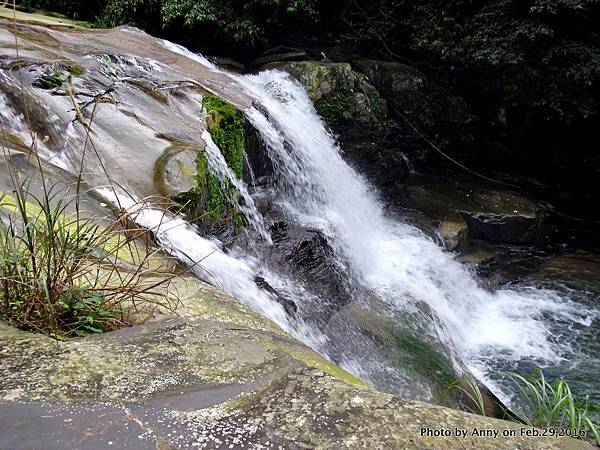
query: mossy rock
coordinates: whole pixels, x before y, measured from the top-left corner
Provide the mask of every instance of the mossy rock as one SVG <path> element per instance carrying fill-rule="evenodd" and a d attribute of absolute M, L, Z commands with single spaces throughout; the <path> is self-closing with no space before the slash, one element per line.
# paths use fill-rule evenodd
<path fill-rule="evenodd" d="M 337 63 L 304 61 L 269 65 L 269 67 L 277 67 L 290 73 L 301 83 L 314 103 L 317 111 L 332 130 L 346 138 L 357 139 L 381 136 L 387 124 L 387 105 L 375 87 L 371 84 L 366 76 L 353 70 L 349 63 Z"/>
<path fill-rule="evenodd" d="M 236 225 L 243 225 L 244 221 L 241 215 L 235 210 L 237 197 L 234 186 L 224 187 L 218 178 L 210 173 L 206 154 L 201 152 L 196 159 L 196 187 L 189 191 L 176 195 L 173 199 L 184 207 L 184 211 L 188 214 L 208 225 L 213 224 L 226 225 L 232 223 Z M 244 173 L 244 152 L 247 139 L 247 126 L 244 114 L 233 105 L 213 94 L 207 93 L 202 97 L 202 105 L 206 111 L 206 125 L 213 140 L 221 152 L 225 160 L 238 179 L 243 179 Z"/>
<path fill-rule="evenodd" d="M 437 221 L 442 221 L 449 215 L 460 215 L 467 225 L 469 237 L 491 242 L 512 243 L 519 244 L 533 241 L 538 237 L 547 213 L 543 206 L 524 194 L 495 186 L 448 178 L 414 176 L 407 187 L 409 206 L 422 211 L 428 216 Z"/>
<path fill-rule="evenodd" d="M 275 445 L 285 448 L 428 448 L 537 449 L 586 448 L 585 443 L 566 439 L 525 437 L 519 434 L 521 424 L 493 419 L 379 393 L 325 360 L 260 316 L 219 291 L 196 280 L 187 279 L 188 287 L 182 286 L 183 317 L 162 320 L 104 335 L 58 343 L 46 337 L 18 331 L 0 324 L 0 411 L 10 447 L 19 446 L 36 447 L 41 435 L 52 435 L 54 440 L 48 448 L 79 448 L 84 441 L 88 447 L 103 448 L 111 443 L 129 442 L 133 448 L 261 448 Z M 423 434 L 422 429 L 481 429 L 515 430 L 514 437 L 500 437 L 496 439 L 431 437 Z"/>

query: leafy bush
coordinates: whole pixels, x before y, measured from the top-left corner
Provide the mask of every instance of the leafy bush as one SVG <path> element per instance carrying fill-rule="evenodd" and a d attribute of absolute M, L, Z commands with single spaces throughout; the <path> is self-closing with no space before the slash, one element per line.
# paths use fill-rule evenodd
<path fill-rule="evenodd" d="M 93 20 L 99 13 L 107 0 L 21 0 L 23 1 L 16 0 L 16 5 L 26 10 L 42 10 L 56 12 L 66 15 L 75 19 L 80 19 Z"/>
<path fill-rule="evenodd" d="M 273 34 L 282 33 L 289 26 L 312 22 L 316 13 L 314 0 L 126 0 L 109 0 L 99 19 L 100 26 L 113 26 L 129 23 L 135 24 L 151 32 L 156 32 L 194 47 L 212 45 L 216 43 L 241 44 L 246 48 L 267 43 Z"/>

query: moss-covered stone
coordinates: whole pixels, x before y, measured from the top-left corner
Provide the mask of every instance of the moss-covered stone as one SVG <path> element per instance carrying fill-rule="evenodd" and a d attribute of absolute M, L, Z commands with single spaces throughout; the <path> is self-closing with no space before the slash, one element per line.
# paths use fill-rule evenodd
<path fill-rule="evenodd" d="M 245 119 L 243 113 L 231 104 L 212 94 L 206 94 L 202 100 L 202 104 L 208 113 L 207 118 L 207 125 L 213 139 L 221 151 L 230 168 L 231 168 L 238 178 L 242 178 L 243 174 L 243 156 L 245 137 Z"/>
<path fill-rule="evenodd" d="M 419 338 L 410 332 L 406 331 L 401 331 L 394 330 L 394 340 L 402 357 L 402 366 L 414 372 L 421 379 L 427 380 L 431 386 L 438 389 L 438 395 L 441 395 L 443 390 L 453 382 L 455 371 L 450 360 L 437 349 L 422 338 Z"/>
<path fill-rule="evenodd" d="M 375 88 L 363 74 L 354 71 L 350 64 L 305 61 L 287 63 L 280 65 L 270 65 L 270 67 L 279 67 L 289 72 L 302 84 L 313 101 L 318 112 L 332 130 L 349 138 L 368 138 L 381 136 L 387 124 L 387 110 L 386 103 Z"/>
<path fill-rule="evenodd" d="M 232 222 L 237 226 L 243 226 L 244 220 L 235 210 L 235 203 L 237 196 L 234 186 L 224 186 L 216 176 L 210 173 L 205 153 L 200 153 L 196 159 L 197 187 L 190 191 L 178 195 L 173 198 L 177 203 L 181 204 L 188 213 L 207 222 Z M 203 96 L 202 105 L 206 111 L 206 124 L 213 140 L 221 152 L 225 160 L 238 179 L 243 179 L 244 155 L 247 127 L 244 115 L 239 109 L 215 95 L 208 93 Z"/>

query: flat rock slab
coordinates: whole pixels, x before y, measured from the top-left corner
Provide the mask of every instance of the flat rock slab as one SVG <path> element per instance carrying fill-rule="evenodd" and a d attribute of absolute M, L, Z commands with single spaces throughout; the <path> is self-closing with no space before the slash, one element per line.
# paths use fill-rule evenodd
<path fill-rule="evenodd" d="M 520 424 L 467 414 L 459 411 L 403 399 L 376 391 L 313 352 L 262 317 L 216 289 L 194 279 L 184 279 L 179 287 L 183 304 L 180 315 L 102 335 L 57 342 L 47 337 L 18 331 L 4 325 L 0 326 L 0 448 L 19 449 L 96 449 L 116 448 L 157 449 L 186 448 L 399 448 L 439 449 L 444 448 L 536 449 L 587 448 L 582 441 L 521 436 Z M 462 437 L 433 436 L 442 432 L 455 434 L 457 428 L 468 434 Z M 498 432 L 498 437 L 472 436 L 475 429 L 477 434 Z M 502 437 L 503 430 L 514 437 Z"/>

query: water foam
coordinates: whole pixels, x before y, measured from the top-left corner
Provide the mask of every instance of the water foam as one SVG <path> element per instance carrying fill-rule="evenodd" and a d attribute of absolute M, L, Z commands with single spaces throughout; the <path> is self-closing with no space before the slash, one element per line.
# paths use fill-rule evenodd
<path fill-rule="evenodd" d="M 281 186 L 289 213 L 308 227 L 318 226 L 329 238 L 339 258 L 360 285 L 365 285 L 400 312 L 409 304 L 425 302 L 434 314 L 439 337 L 451 346 L 463 361 L 475 365 L 491 358 L 505 358 L 515 360 L 530 358 L 550 363 L 558 361 L 568 349 L 568 343 L 559 344 L 552 339 L 552 329 L 545 317 L 552 316 L 553 320 L 590 326 L 593 312 L 564 298 L 553 291 L 531 288 L 521 289 L 505 289 L 489 292 L 479 286 L 473 274 L 416 228 L 396 221 L 387 216 L 376 192 L 367 181 L 344 161 L 335 139 L 324 127 L 304 89 L 286 74 L 276 71 L 267 71 L 260 74 L 235 78 L 261 107 L 247 110 L 247 117 L 261 134 L 278 171 L 283 173 Z"/>

